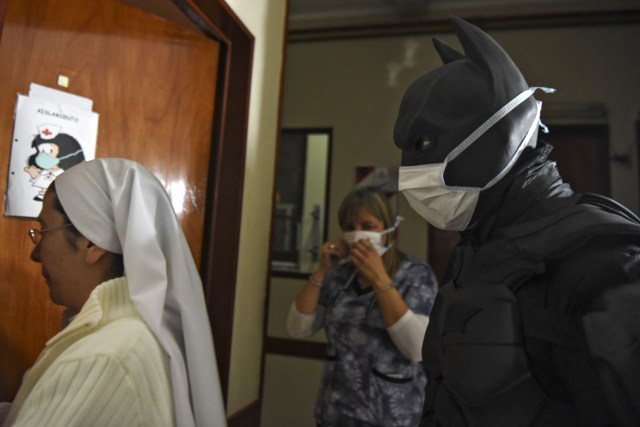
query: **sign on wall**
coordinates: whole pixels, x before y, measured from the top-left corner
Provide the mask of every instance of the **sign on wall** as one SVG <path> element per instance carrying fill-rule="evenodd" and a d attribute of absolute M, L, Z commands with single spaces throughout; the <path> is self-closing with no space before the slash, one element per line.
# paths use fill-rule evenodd
<path fill-rule="evenodd" d="M 14 129 L 8 178 L 5 215 L 36 218 L 39 214 L 46 190 L 56 177 L 75 164 L 95 158 L 99 115 L 92 111 L 93 102 L 89 99 L 32 83 L 28 97 L 18 93 L 15 110 Z"/>

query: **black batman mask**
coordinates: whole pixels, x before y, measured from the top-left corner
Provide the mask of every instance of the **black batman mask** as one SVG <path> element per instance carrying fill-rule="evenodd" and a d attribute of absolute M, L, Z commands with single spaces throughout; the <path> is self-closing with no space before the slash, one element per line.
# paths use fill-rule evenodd
<path fill-rule="evenodd" d="M 394 130 L 394 142 L 402 151 L 402 165 L 406 166 L 439 163 L 455 148 L 488 119 L 509 102 L 530 88 L 522 74 L 504 50 L 487 34 L 475 26 L 459 18 L 452 18 L 451 22 L 464 49 L 464 55 L 436 38 L 433 43 L 444 65 L 422 76 L 412 83 L 403 96 Z M 490 128 L 457 157 L 448 163 L 444 173 L 444 182 L 450 186 L 483 187 L 502 172 L 519 154 L 518 149 L 536 119 L 537 107 L 534 97 L 530 94 L 524 101 Z M 537 140 L 534 134 L 530 141 Z"/>

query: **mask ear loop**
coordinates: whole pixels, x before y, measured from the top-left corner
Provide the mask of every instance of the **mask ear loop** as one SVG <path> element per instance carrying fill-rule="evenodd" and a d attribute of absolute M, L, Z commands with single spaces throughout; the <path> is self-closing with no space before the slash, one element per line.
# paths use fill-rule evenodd
<path fill-rule="evenodd" d="M 509 113 L 527 99 L 534 94 L 537 90 L 541 90 L 546 93 L 554 93 L 556 89 L 545 87 L 530 87 L 515 97 L 496 112 L 469 135 L 457 146 L 449 153 L 443 162 L 442 166 L 440 179 L 442 184 L 447 188 L 459 191 L 465 191 L 478 192 L 489 188 L 498 181 L 509 171 L 517 159 L 518 154 L 514 155 L 512 159 L 500 174 L 494 178 L 482 188 L 476 187 L 450 187 L 445 184 L 443 175 L 447 164 L 458 156 L 480 137 Z M 540 120 L 541 103 L 537 103 L 537 115 L 527 135 L 523 140 L 528 142 L 535 128 L 539 126 L 543 128 L 543 132 L 547 133 L 548 129 L 544 126 Z M 521 144 L 517 152 L 521 152 L 526 144 Z"/>
<path fill-rule="evenodd" d="M 398 228 L 399 224 L 405 219 L 399 215 L 397 215 L 394 223 L 392 226 L 382 231 L 379 233 L 383 235 L 391 232 Z"/>
<path fill-rule="evenodd" d="M 398 228 L 400 223 L 405 219 L 399 215 L 397 215 L 394 224 L 390 227 L 380 232 L 381 236 L 392 232 Z M 393 241 L 386 246 L 387 250 L 393 247 Z"/>
<path fill-rule="evenodd" d="M 357 273 L 357 271 L 354 266 L 354 269 L 352 273 L 346 281 L 345 285 L 343 286 L 342 291 L 345 291 L 351 284 L 355 277 Z M 337 297 L 336 298 L 337 300 Z"/>
<path fill-rule="evenodd" d="M 60 157 L 57 158 L 61 160 L 66 159 L 72 157 L 82 152 L 82 149 L 80 149 L 76 151 L 67 155 Z"/>

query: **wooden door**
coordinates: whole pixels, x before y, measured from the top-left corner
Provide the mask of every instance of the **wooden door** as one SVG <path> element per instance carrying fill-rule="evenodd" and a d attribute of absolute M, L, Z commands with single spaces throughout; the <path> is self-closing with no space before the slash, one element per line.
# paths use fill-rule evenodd
<path fill-rule="evenodd" d="M 242 29 L 227 10 L 209 2 L 205 11 L 198 7 L 199 1 L 180 2 L 181 9 L 190 9 L 192 18 L 199 17 L 198 27 L 207 29 L 207 36 L 193 27 L 184 27 L 115 0 L 1 0 L 0 9 L 4 14 L 0 50 L 0 142 L 4 148 L 0 153 L 0 164 L 8 166 L 11 142 L 13 110 L 17 93 L 27 94 L 31 82 L 60 89 L 93 99 L 95 111 L 100 114 L 97 157 L 126 157 L 139 161 L 156 174 L 171 195 L 192 252 L 203 273 L 208 306 L 214 329 L 219 329 L 222 340 L 216 339 L 223 389 L 226 394 L 232 311 L 233 291 L 239 234 L 239 221 L 229 223 L 216 242 L 212 242 L 217 223 L 228 214 L 239 218 L 246 129 L 246 89 L 236 86 L 248 78 L 251 41 L 249 37 L 242 38 Z M 40 275 L 39 266 L 28 260 L 32 246 L 24 233 L 35 223 L 28 219 L 2 217 L 0 221 L 0 231 L 4 244 L 0 251 L 0 400 L 11 400 L 26 369 L 30 366 L 48 338 L 58 331 L 62 309 L 49 302 L 46 285 Z M 231 204 L 222 216 L 216 196 L 222 195 L 220 180 L 226 176 L 234 182 L 227 190 L 241 190 L 225 201 Z M 231 252 L 214 274 L 216 263 L 212 258 L 222 246 Z M 212 303 L 216 294 L 223 311 L 222 323 L 215 324 L 212 313 L 216 311 Z M 217 276 L 233 283 L 224 290 L 214 289 L 212 283 Z M 246 56 L 241 61 L 228 53 L 232 40 L 242 40 L 235 53 Z M 68 89 L 57 87 L 57 77 L 62 74 L 70 78 Z M 241 111 L 230 126 L 225 113 L 233 109 Z M 226 96 L 240 95 L 240 102 L 226 103 Z M 237 146 L 225 132 L 235 129 Z M 6 190 L 6 174 L 0 174 L 0 187 Z M 224 168 L 220 165 L 226 153 L 231 155 Z M 235 68 L 239 72 L 232 78 L 228 73 Z M 227 30 L 216 31 L 221 23 Z"/>

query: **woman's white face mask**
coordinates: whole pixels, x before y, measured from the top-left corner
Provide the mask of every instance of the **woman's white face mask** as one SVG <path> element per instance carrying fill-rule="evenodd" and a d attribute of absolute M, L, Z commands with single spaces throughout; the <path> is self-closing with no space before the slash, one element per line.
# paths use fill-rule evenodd
<path fill-rule="evenodd" d="M 381 256 L 392 246 L 392 244 L 385 246 L 383 242 L 383 236 L 394 231 L 402 220 L 403 218 L 397 215 L 396 220 L 393 226 L 379 232 L 371 231 L 364 231 L 360 230 L 345 232 L 343 234 L 343 240 L 350 245 L 362 239 L 368 239 L 374 247 L 377 253 Z"/>

